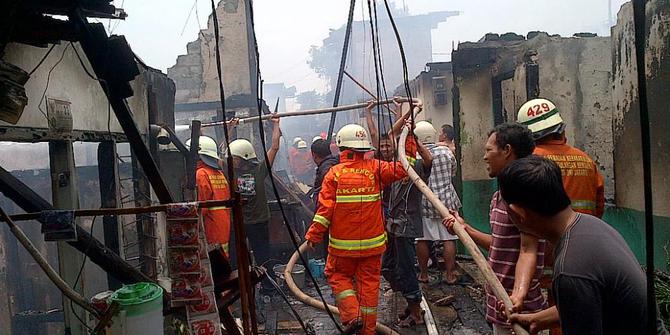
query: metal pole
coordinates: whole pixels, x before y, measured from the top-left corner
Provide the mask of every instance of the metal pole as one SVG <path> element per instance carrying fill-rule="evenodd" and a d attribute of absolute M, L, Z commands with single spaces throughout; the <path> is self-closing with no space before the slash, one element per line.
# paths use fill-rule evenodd
<path fill-rule="evenodd" d="M 356 104 L 334 107 L 291 112 L 278 114 L 279 118 L 289 117 L 315 115 L 357 109 L 364 108 L 369 104 L 366 102 Z M 273 114 L 265 114 L 267 115 L 248 117 L 239 119 L 240 124 L 255 122 L 258 122 L 259 119 L 264 120 L 268 120 L 272 118 Z M 385 105 L 397 102 L 398 103 L 409 102 L 409 98 L 398 98 L 396 99 L 391 99 L 378 101 L 375 103 Z M 202 123 L 200 127 L 208 127 L 225 125 L 227 121 L 216 121 L 218 122 Z M 190 127 L 186 125 L 177 125 L 175 130 L 185 130 Z M 411 103 L 416 104 L 422 101 L 419 99 L 413 98 Z"/>
<path fill-rule="evenodd" d="M 651 166 L 651 150 L 650 121 L 648 107 L 646 84 L 646 67 L 645 62 L 646 40 L 646 0 L 634 0 L 633 5 L 635 36 L 635 47 L 640 118 L 644 193 L 646 254 L 647 296 L 647 311 L 648 315 L 647 332 L 652 332 L 656 327 L 656 317 L 657 313 L 654 280 L 655 275 L 654 254 L 654 230 L 653 207 L 652 181 Z"/>
<path fill-rule="evenodd" d="M 356 0 L 351 0 L 350 4 L 348 20 L 345 34 L 343 48 L 340 63 L 340 68 L 337 81 L 333 105 L 333 107 L 337 107 L 339 103 L 343 80 L 343 74 L 346 63 L 347 56 L 353 23 L 354 12 L 355 8 Z M 331 116 L 326 142 L 330 142 L 332 138 L 332 134 L 334 129 L 336 117 L 336 111 L 334 111 Z"/>

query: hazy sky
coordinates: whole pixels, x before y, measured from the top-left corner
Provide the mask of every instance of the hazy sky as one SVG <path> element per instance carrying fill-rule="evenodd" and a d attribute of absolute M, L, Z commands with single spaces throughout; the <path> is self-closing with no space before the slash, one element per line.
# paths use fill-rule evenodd
<path fill-rule="evenodd" d="M 453 44 L 465 41 L 476 41 L 489 32 L 514 32 L 525 35 L 528 31 L 537 30 L 569 36 L 577 32 L 595 32 L 601 35 L 609 35 L 608 20 L 608 6 L 611 2 L 612 21 L 616 22 L 616 13 L 625 0 L 405 0 L 411 14 L 421 14 L 433 11 L 454 10 L 462 12 L 460 16 L 450 18 L 433 31 L 433 61 L 449 60 Z M 324 90 L 324 84 L 306 63 L 310 46 L 320 45 L 331 29 L 336 29 L 345 24 L 349 4 L 348 0 L 254 0 L 256 29 L 261 60 L 261 71 L 266 82 L 283 82 L 288 86 L 295 85 L 299 92 L 313 89 Z M 149 65 L 164 71 L 175 63 L 177 56 L 186 52 L 186 43 L 196 38 L 198 29 L 204 29 L 212 7 L 209 0 L 114 0 L 115 4 L 125 9 L 128 14 L 127 21 L 118 23 L 112 22 L 111 26 L 115 34 L 124 34 L 137 54 Z M 357 0 L 356 18 L 361 19 L 363 13 L 366 0 Z"/>

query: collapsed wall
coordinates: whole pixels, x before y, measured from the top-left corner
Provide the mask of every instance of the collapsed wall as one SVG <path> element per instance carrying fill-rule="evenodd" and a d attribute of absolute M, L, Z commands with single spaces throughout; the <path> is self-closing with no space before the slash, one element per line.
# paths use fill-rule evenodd
<path fill-rule="evenodd" d="M 453 96 L 454 118 L 461 147 L 460 152 L 463 187 L 462 194 L 466 203 L 465 214 L 479 222 L 483 228 L 488 229 L 488 207 L 490 196 L 495 190 L 493 181 L 489 179 L 483 159 L 485 145 L 490 129 L 499 123 L 516 121 L 516 111 L 528 98 L 541 97 L 554 101 L 567 125 L 566 134 L 570 143 L 584 150 L 595 160 L 606 180 L 606 196 L 612 199 L 614 195 L 614 181 L 613 164 L 611 152 L 613 147 L 611 126 L 612 110 L 610 75 L 610 39 L 589 34 L 580 34 L 567 38 L 542 32 L 532 32 L 526 37 L 510 33 L 501 35 L 488 34 L 477 43 L 461 43 L 452 56 L 454 84 Z"/>
<path fill-rule="evenodd" d="M 496 124 L 516 120 L 516 111 L 528 98 L 541 97 L 554 101 L 567 125 L 566 133 L 569 143 L 583 150 L 593 158 L 605 178 L 607 205 L 604 219 L 622 234 L 640 261 L 644 260 L 644 209 L 639 103 L 636 69 L 632 4 L 628 3 L 621 8 L 611 37 L 598 37 L 592 34 L 578 34 L 568 38 L 533 31 L 526 37 L 510 33 L 502 35 L 488 34 L 478 43 L 461 43 L 452 56 L 454 83 L 453 96 L 454 122 L 459 134 L 464 215 L 481 229 L 488 230 L 488 206 L 491 194 L 496 190 L 494 181 L 488 178 L 482 158 L 488 131 Z M 665 128 L 670 122 L 670 115 L 667 111 L 670 101 L 670 6 L 667 1 L 656 0 L 647 2 L 647 29 L 646 72 L 651 130 L 652 172 L 656 241 L 656 267 L 667 268 L 664 248 L 670 239 L 670 177 L 664 172 L 670 161 L 670 152 L 664 149 L 670 145 L 670 135 Z"/>
<path fill-rule="evenodd" d="M 612 56 L 614 115 L 615 170 L 617 175 L 616 190 L 616 202 L 618 206 L 642 211 L 644 207 L 642 176 L 642 159 L 640 137 L 639 103 L 634 38 L 633 11 L 631 3 L 626 3 L 618 14 L 617 26 L 612 28 Z M 649 1 L 647 5 L 647 34 L 646 64 L 647 94 L 651 126 L 652 179 L 654 187 L 654 211 L 656 215 L 670 216 L 670 176 L 665 172 L 670 161 L 670 153 L 667 149 L 670 144 L 670 134 L 666 128 L 670 121 L 668 110 L 670 103 L 670 4 L 666 1 Z"/>

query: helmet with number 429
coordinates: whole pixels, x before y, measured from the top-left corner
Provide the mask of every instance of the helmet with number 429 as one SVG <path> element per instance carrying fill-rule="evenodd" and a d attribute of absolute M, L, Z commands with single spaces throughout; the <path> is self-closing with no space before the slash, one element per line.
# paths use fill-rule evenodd
<path fill-rule="evenodd" d="M 517 122 L 527 126 L 529 130 L 532 131 L 534 139 L 537 140 L 551 134 L 557 134 L 562 133 L 565 129 L 565 125 L 558 109 L 553 102 L 546 99 L 538 98 L 529 101 L 522 105 L 519 110 L 517 116 Z"/>

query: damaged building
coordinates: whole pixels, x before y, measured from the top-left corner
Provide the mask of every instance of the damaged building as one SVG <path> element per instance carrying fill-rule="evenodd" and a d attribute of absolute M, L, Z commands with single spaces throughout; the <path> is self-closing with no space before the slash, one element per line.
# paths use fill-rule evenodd
<path fill-rule="evenodd" d="M 488 231 L 488 213 L 490 197 L 497 188 L 494 181 L 488 178 L 483 157 L 486 134 L 496 124 L 515 121 L 518 108 L 529 99 L 540 97 L 549 99 L 557 105 L 567 125 L 566 134 L 569 143 L 583 150 L 593 158 L 605 179 L 605 193 L 607 204 L 604 219 L 622 233 L 640 261 L 644 259 L 644 234 L 641 149 L 635 65 L 632 5 L 628 3 L 621 8 L 611 37 L 601 37 L 584 32 L 568 38 L 541 32 L 531 32 L 526 36 L 514 34 L 487 34 L 480 41 L 461 43 L 452 55 L 453 88 L 450 92 L 453 106 L 453 124 L 456 129 L 459 144 L 461 194 L 463 200 L 465 217 L 480 229 Z M 663 148 L 669 144 L 669 138 L 663 128 L 667 124 L 668 71 L 670 67 L 670 36 L 667 20 L 670 7 L 662 1 L 651 1 L 647 4 L 648 20 L 647 76 L 652 130 L 652 161 L 656 240 L 656 266 L 664 268 L 668 266 L 664 251 L 670 238 L 670 213 L 667 207 L 667 187 L 670 183 L 662 167 L 668 164 L 668 154 Z M 438 119 L 444 112 L 427 108 L 425 117 Z M 433 93 L 439 86 L 427 86 L 428 101 Z M 424 73 L 414 81 L 422 81 Z"/>
<path fill-rule="evenodd" d="M 37 0 L 3 5 L 0 17 L 0 257 L 0 311 L 0 334 L 88 334 L 95 327 L 118 330 L 127 320 L 119 304 L 108 298 L 120 289 L 140 282 L 155 288 L 153 313 L 144 326 L 161 334 L 208 333 L 214 334 L 301 333 L 312 334 L 337 333 L 338 320 L 313 306 L 324 306 L 313 298 L 323 294 L 323 303 L 337 304 L 323 273 L 327 251 L 305 252 L 304 267 L 297 266 L 297 246 L 314 220 L 314 190 L 288 176 L 287 139 L 281 144 L 280 155 L 264 182 L 270 214 L 267 231 L 272 260 L 251 266 L 253 254 L 242 242 L 230 246 L 240 248 L 223 280 L 214 282 L 213 259 L 199 215 L 201 209 L 232 209 L 233 236 L 243 242 L 257 236 L 245 235 L 239 187 L 249 180 L 234 179 L 231 196 L 223 200 L 200 200 L 195 192 L 201 133 L 215 138 L 220 150 L 214 156 L 227 158 L 222 121 L 291 110 L 285 100 L 296 97 L 296 89 L 281 83 L 261 85 L 251 1 L 221 0 L 215 10 L 219 30 L 212 15 L 166 74 L 148 65 L 131 49 L 124 36 L 111 35 L 98 20 L 123 20 L 127 14 L 110 0 L 66 1 Z M 489 178 L 482 158 L 487 134 L 494 125 L 515 121 L 518 108 L 529 99 L 543 97 L 556 103 L 567 126 L 567 141 L 592 156 L 604 178 L 607 206 L 604 219 L 622 234 L 640 262 L 644 265 L 645 239 L 642 157 L 632 4 L 624 4 L 608 37 L 584 32 L 565 37 L 535 30 L 525 35 L 488 33 L 477 42 L 460 42 L 449 63 L 432 61 L 432 34 L 437 25 L 460 13 L 452 10 L 411 16 L 407 10 L 394 13 L 408 53 L 409 90 L 425 104 L 417 120 L 428 120 L 437 127 L 452 123 L 456 131 L 458 174 L 455 180 L 465 219 L 481 231 L 489 232 L 490 196 L 498 189 L 495 181 Z M 651 126 L 656 268 L 668 271 L 667 251 L 670 245 L 670 180 L 663 168 L 670 163 L 667 107 L 670 103 L 670 6 L 667 1 L 651 0 L 647 2 L 647 86 Z M 458 265 L 467 283 L 426 285 L 421 296 L 426 328 L 399 329 L 396 325 L 405 300 L 388 282 L 381 280 L 378 330 L 385 334 L 489 334 L 492 328 L 485 318 L 485 277 L 471 258 L 461 254 Z M 341 105 L 367 101 L 378 83 L 370 74 L 374 59 L 368 21 L 352 19 L 354 33 Z M 321 47 L 311 48 L 311 67 L 334 89 L 340 69 L 339 57 L 346 27 L 331 30 Z M 261 157 L 261 129 L 272 134 L 271 122 L 255 119 L 237 127 L 230 138 L 248 138 Z M 395 95 L 406 95 L 400 54 L 387 58 L 386 88 L 396 87 Z M 270 296 L 252 293 L 268 271 L 291 297 Z M 310 136 L 327 132 L 327 123 L 312 116 L 295 122 Z M 380 20 L 384 30 L 378 36 L 389 55 L 397 42 L 387 19 Z M 356 113 L 340 115 L 336 129 L 345 122 L 366 123 L 359 105 Z M 233 171 L 232 157 L 218 179 L 223 185 Z M 442 256 L 436 256 L 432 272 L 441 272 Z M 381 196 L 366 193 L 366 202 L 380 201 Z M 355 202 L 357 195 L 343 195 L 344 202 Z M 19 233 L 23 231 L 37 252 L 31 249 Z M 312 284 L 307 273 L 314 271 L 316 278 Z M 40 261 L 41 254 L 53 271 Z M 212 163 L 223 170 L 224 162 Z"/>

